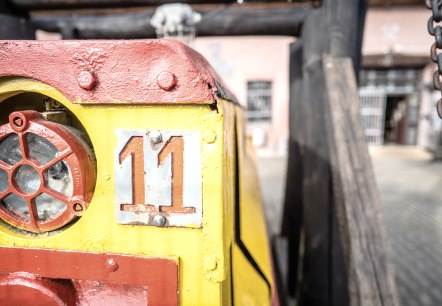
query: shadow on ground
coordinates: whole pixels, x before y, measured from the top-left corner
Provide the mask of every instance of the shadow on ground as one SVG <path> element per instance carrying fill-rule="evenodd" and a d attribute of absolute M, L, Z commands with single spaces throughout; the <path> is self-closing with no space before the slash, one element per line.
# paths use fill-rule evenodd
<path fill-rule="evenodd" d="M 393 260 L 396 266 L 396 274 L 398 289 L 403 306 L 437 306 L 442 305 L 442 161 L 434 161 L 431 155 L 419 149 L 407 147 L 387 146 L 371 149 L 371 155 L 380 193 L 385 222 L 393 253 Z M 258 159 L 258 170 L 260 175 L 261 187 L 270 234 L 279 234 L 280 228 L 284 188 L 285 184 L 286 158 L 282 157 L 267 157 Z"/>

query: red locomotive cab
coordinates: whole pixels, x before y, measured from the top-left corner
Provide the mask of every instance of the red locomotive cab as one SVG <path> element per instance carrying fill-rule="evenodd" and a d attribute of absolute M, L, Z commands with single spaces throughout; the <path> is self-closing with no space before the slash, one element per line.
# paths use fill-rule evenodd
<path fill-rule="evenodd" d="M 8 41 L 0 43 L 0 254 L 0 305 L 224 305 L 234 303 L 271 304 L 275 299 L 268 239 L 257 184 L 256 174 L 244 133 L 241 108 L 201 55 L 180 43 L 166 40 L 140 41 L 62 41 L 52 42 Z"/>

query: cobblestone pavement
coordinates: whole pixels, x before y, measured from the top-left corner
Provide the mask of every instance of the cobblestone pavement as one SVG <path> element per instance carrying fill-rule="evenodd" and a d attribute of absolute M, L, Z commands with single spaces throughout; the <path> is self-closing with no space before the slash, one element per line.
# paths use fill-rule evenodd
<path fill-rule="evenodd" d="M 442 162 L 433 161 L 430 155 L 418 149 L 404 147 L 388 146 L 371 150 L 376 177 L 381 195 L 381 201 L 385 222 L 393 253 L 393 260 L 396 266 L 397 285 L 402 305 L 407 306 L 437 306 L 442 305 Z M 281 209 L 284 191 L 286 158 L 259 158 L 258 167 L 270 233 L 278 233 L 280 227 Z"/>

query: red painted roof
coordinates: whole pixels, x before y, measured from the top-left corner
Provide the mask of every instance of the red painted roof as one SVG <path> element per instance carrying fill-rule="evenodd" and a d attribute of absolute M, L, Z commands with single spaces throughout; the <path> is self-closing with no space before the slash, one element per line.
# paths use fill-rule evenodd
<path fill-rule="evenodd" d="M 207 104 L 214 103 L 214 95 L 219 95 L 232 99 L 230 94 L 225 89 L 221 89 L 222 82 L 204 58 L 194 50 L 179 42 L 171 40 L 104 40 L 88 41 L 0 41 L 0 76 L 20 76 L 35 79 L 50 85 L 60 91 L 70 100 L 75 103 L 172 103 L 170 102 Z"/>

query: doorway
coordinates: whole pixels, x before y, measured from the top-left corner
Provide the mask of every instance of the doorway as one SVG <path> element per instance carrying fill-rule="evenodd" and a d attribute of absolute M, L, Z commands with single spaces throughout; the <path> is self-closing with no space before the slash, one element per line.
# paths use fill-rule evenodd
<path fill-rule="evenodd" d="M 385 111 L 384 134 L 384 144 L 399 144 L 403 145 L 407 144 L 407 137 L 408 115 L 408 97 L 405 95 L 388 95 L 386 101 Z"/>

